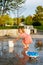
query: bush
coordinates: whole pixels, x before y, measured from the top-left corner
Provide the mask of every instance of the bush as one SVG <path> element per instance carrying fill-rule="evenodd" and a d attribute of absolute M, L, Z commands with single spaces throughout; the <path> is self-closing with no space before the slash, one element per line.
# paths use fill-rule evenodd
<path fill-rule="evenodd" d="M 41 23 L 37 21 L 35 22 L 33 22 L 32 25 L 35 26 L 41 26 Z"/>
<path fill-rule="evenodd" d="M 19 28 L 24 28 L 24 26 L 19 26 Z"/>
<path fill-rule="evenodd" d="M 24 26 L 21 26 L 15 25 L 13 26 L 0 26 L 0 29 L 13 29 L 24 28 Z"/>
<path fill-rule="evenodd" d="M 14 25 L 13 27 L 12 25 L 12 29 L 18 29 L 19 26 L 18 25 Z"/>
<path fill-rule="evenodd" d="M 43 30 L 43 26 L 35 26 L 33 27 L 39 30 Z"/>
<path fill-rule="evenodd" d="M 0 26 L 0 29 L 16 29 L 20 26 L 14 25 L 16 26 Z"/>

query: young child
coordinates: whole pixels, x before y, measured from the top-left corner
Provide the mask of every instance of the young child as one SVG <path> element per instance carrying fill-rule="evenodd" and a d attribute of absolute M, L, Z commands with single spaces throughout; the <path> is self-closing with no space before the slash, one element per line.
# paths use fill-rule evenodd
<path fill-rule="evenodd" d="M 30 45 L 32 43 L 32 39 L 30 35 L 25 32 L 24 28 L 19 28 L 18 30 L 19 36 L 18 34 L 18 38 L 17 38 L 13 41 L 15 42 L 21 38 L 22 38 L 22 43 L 24 46 L 23 50 L 20 54 L 23 58 L 24 59 L 25 58 L 26 60 L 27 54 L 26 56 L 25 51 L 27 51 L 29 47 L 29 43 Z M 18 55 L 17 53 L 18 57 L 20 56 Z"/>
<path fill-rule="evenodd" d="M 20 28 L 18 29 L 19 35 L 20 36 L 16 39 L 22 38 L 22 42 L 24 46 L 24 48 L 28 48 L 30 46 L 28 45 L 32 43 L 32 39 L 30 35 L 25 32 L 24 28 Z"/>

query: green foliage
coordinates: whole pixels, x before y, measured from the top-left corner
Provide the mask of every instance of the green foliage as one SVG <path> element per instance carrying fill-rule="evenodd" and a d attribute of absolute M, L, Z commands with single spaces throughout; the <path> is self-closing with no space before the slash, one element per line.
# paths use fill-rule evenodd
<path fill-rule="evenodd" d="M 41 12 L 43 12 L 43 7 L 41 6 L 37 6 L 36 11 L 37 14 Z"/>
<path fill-rule="evenodd" d="M 21 22 L 21 18 L 13 18 L 14 22 L 14 25 L 19 25 Z"/>
<path fill-rule="evenodd" d="M 24 28 L 24 26 L 19 26 L 19 28 Z"/>
<path fill-rule="evenodd" d="M 33 27 L 39 30 L 43 30 L 43 26 L 35 26 Z"/>
<path fill-rule="evenodd" d="M 18 26 L 16 25 L 14 26 L 0 26 L 0 29 L 18 29 Z"/>
<path fill-rule="evenodd" d="M 13 29 L 24 28 L 24 26 L 19 26 L 15 25 L 13 26 L 0 26 L 0 29 Z"/>
<path fill-rule="evenodd" d="M 17 4 L 21 4 L 25 2 L 25 0 L 14 0 Z"/>
<path fill-rule="evenodd" d="M 14 29 L 18 29 L 20 27 L 16 25 L 15 25 L 10 28 Z"/>
<path fill-rule="evenodd" d="M 33 22 L 32 25 L 35 26 L 41 26 L 41 23 L 37 21 L 35 22 Z"/>
<path fill-rule="evenodd" d="M 21 18 L 21 22 L 24 22 L 25 20 L 25 18 Z"/>
<path fill-rule="evenodd" d="M 43 26 L 43 20 L 40 20 L 41 25 Z"/>
<path fill-rule="evenodd" d="M 32 23 L 32 16 L 28 16 L 28 18 L 27 16 L 24 23 L 27 25 L 31 25 Z"/>
<path fill-rule="evenodd" d="M 0 14 L 2 15 L 6 13 L 8 12 L 6 11 L 10 12 L 9 11 L 15 12 L 15 10 L 19 8 L 25 1 L 26 0 L 1 0 L 0 3 L 0 11 L 1 13 Z"/>
<path fill-rule="evenodd" d="M 14 24 L 14 20 L 8 15 L 4 15 L 0 16 L 0 26 L 3 26 L 7 24 L 8 25 L 13 25 Z"/>
<path fill-rule="evenodd" d="M 43 7 L 42 6 L 37 6 L 37 8 L 36 8 L 36 14 L 34 14 L 33 21 L 35 21 L 33 23 L 36 22 L 34 25 L 36 25 L 36 23 L 37 23 L 37 25 L 43 25 Z M 38 23 L 37 22 L 38 22 Z M 38 24 L 39 23 L 39 24 Z"/>

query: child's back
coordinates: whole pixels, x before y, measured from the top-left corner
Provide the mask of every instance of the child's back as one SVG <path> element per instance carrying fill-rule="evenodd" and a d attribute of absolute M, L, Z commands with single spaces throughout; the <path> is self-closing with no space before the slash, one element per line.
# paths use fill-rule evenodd
<path fill-rule="evenodd" d="M 19 34 L 21 35 L 19 36 L 23 38 L 22 42 L 23 40 L 23 43 L 28 44 L 32 43 L 32 39 L 31 36 L 25 33 L 21 33 L 23 34 Z"/>

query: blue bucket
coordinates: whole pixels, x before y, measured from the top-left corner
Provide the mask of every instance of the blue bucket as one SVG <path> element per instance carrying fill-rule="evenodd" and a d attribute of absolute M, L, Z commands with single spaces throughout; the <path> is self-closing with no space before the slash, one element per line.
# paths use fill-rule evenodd
<path fill-rule="evenodd" d="M 38 52 L 34 52 L 26 51 L 26 55 L 30 57 L 38 57 L 39 56 Z"/>

